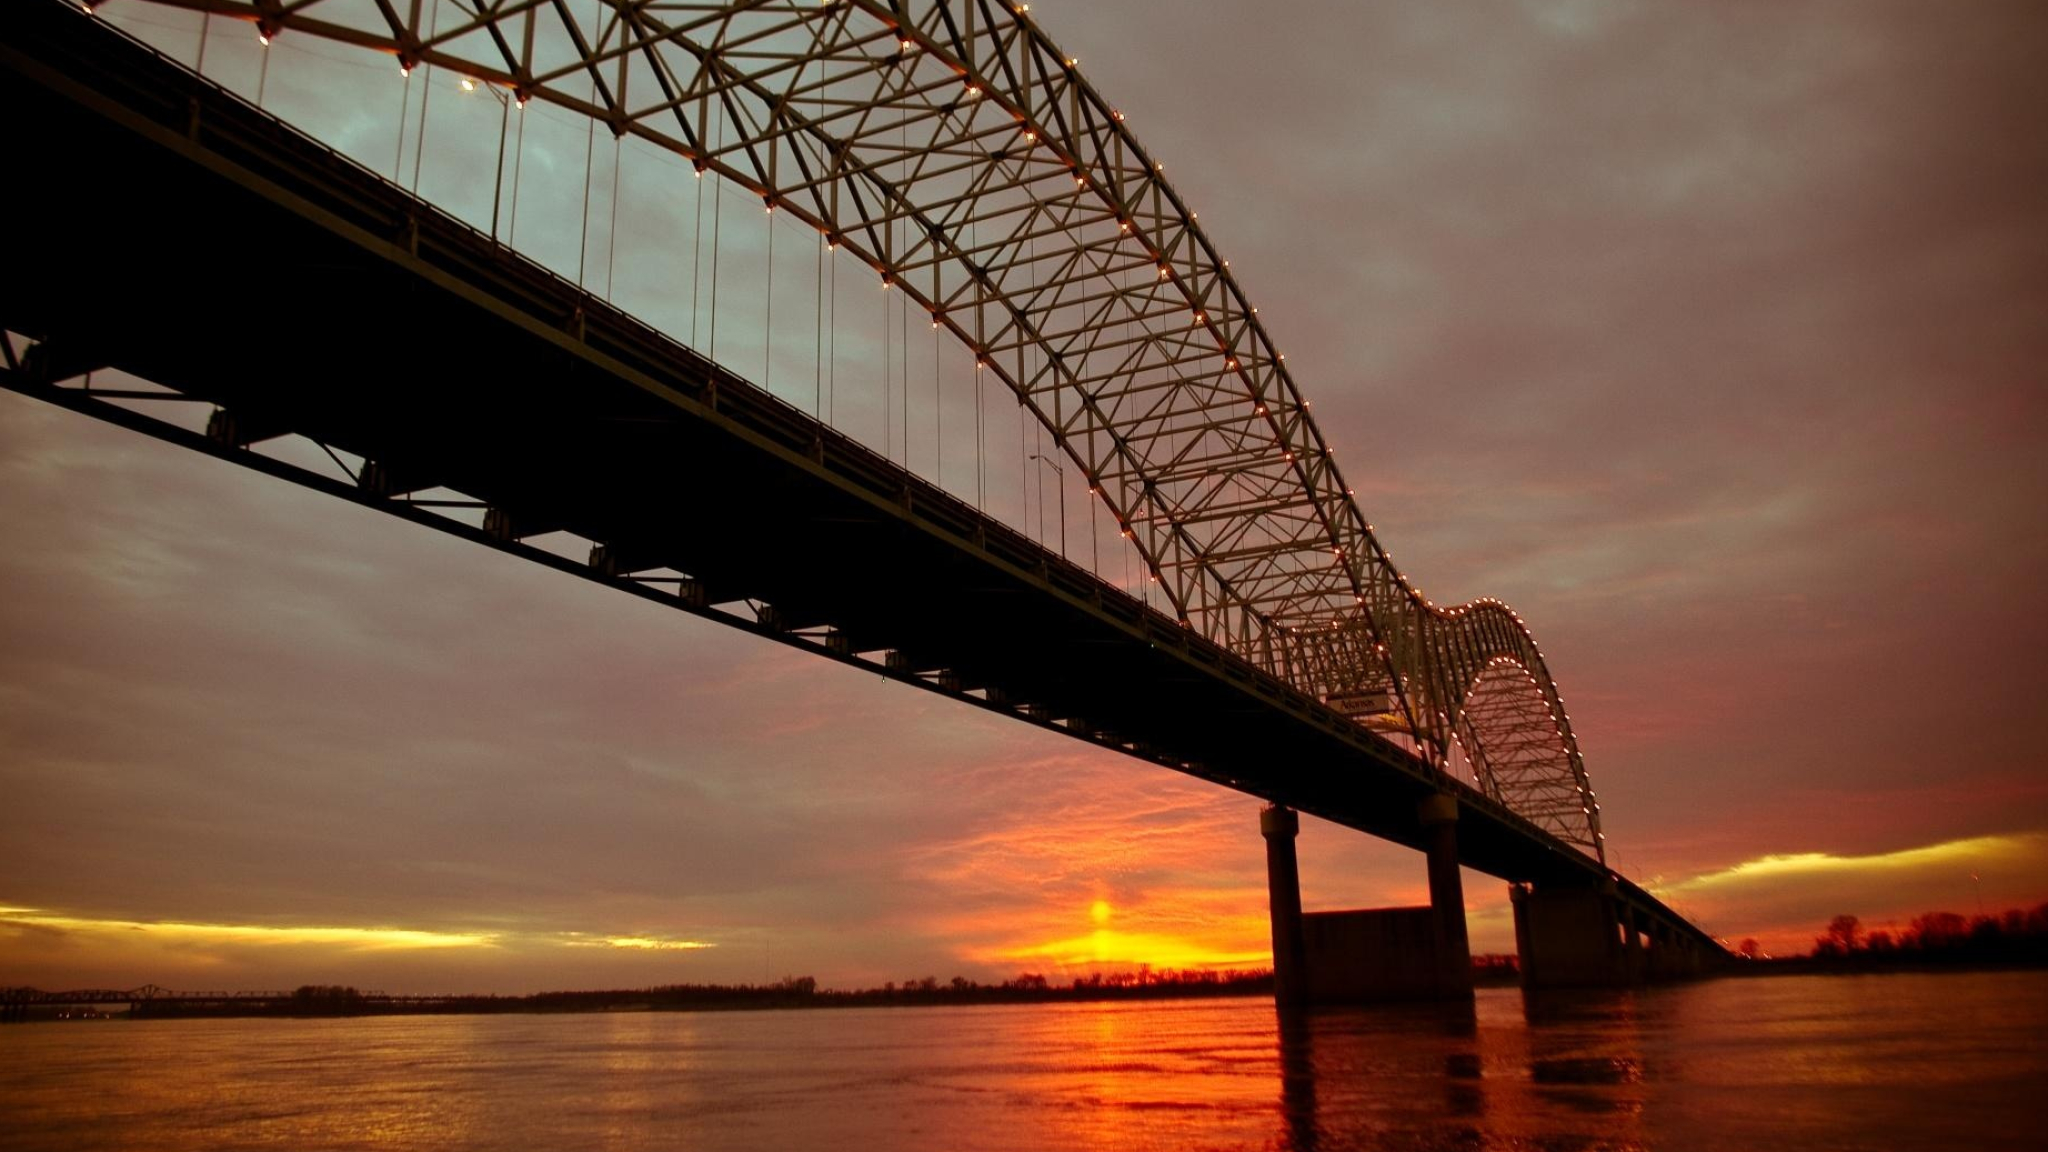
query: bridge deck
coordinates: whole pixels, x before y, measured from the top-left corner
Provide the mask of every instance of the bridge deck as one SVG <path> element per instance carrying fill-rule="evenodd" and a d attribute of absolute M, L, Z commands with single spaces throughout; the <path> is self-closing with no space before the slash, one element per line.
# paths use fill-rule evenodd
<path fill-rule="evenodd" d="M 1465 865 L 1509 880 L 1584 884 L 1604 878 L 1600 865 L 1469 788 L 965 505 L 170 62 L 55 5 L 7 5 L 0 85 L 15 156 L 42 158 L 10 183 L 16 231 L 0 288 L 0 326 L 41 340 L 37 358 L 6 371 L 6 386 L 172 440 L 846 660 L 893 651 L 878 670 L 1416 848 L 1425 842 L 1417 802 L 1445 788 L 1461 798 L 1460 853 Z M 377 462 L 386 474 L 454 489 L 497 509 L 521 533 L 559 528 L 602 543 L 611 567 L 584 566 L 148 418 L 64 382 L 108 365 L 221 407 L 246 431 L 290 431 Z M 661 567 L 690 575 L 694 594 L 663 593 L 618 573 Z M 1624 880 L 1627 901 L 1704 939 L 1697 929 Z M 773 607 L 756 618 L 717 610 L 742 599 Z"/>

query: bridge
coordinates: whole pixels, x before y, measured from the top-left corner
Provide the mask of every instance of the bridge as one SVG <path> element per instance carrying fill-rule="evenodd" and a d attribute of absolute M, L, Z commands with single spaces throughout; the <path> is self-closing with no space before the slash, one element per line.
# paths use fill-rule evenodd
<path fill-rule="evenodd" d="M 1436 606 L 1395 567 L 1356 504 L 1281 354 L 1160 165 L 1021 7 L 976 2 L 516 3 L 506 0 L 121 0 L 201 14 L 193 68 L 126 37 L 74 0 L 25 0 L 0 12 L 0 81 L 17 154 L 47 158 L 42 176 L 11 182 L 16 236 L 0 301 L 6 388 L 963 702 L 1264 798 L 1278 992 L 1283 1000 L 1470 994 L 1460 864 L 1510 882 L 1527 984 L 1604 984 L 1693 971 L 1720 946 L 1606 863 L 1598 805 L 1561 699 L 1529 630 L 1504 603 Z M 712 192 L 710 336 L 701 352 L 615 306 L 587 274 L 599 125 L 613 142 L 613 204 L 627 147 L 676 162 L 698 211 L 689 326 L 696 328 L 706 186 L 740 189 L 767 212 L 765 376 L 775 371 L 775 221 L 813 237 L 817 378 L 808 412 L 716 360 L 719 194 Z M 497 144 L 488 229 L 402 187 L 409 94 L 392 179 L 371 171 L 195 72 L 228 35 L 262 46 L 260 93 L 285 37 L 387 61 L 392 82 L 494 94 Z M 1293 841 L 1299 811 L 1425 852 L 1430 907 L 1303 915 Z M 514 249 L 526 117 L 544 106 L 586 123 L 583 240 L 573 278 Z M 825 399 L 826 283 L 838 324 L 841 264 L 882 288 L 882 450 L 837 428 Z M 912 466 L 911 312 L 965 351 L 953 383 L 956 441 L 970 390 L 975 444 L 945 485 L 946 375 L 934 360 L 930 475 Z M 1019 515 L 997 515 L 987 430 L 992 392 L 1037 439 Z M 1066 486 L 1086 486 L 1091 563 L 1068 558 Z M 418 98 L 412 184 L 425 165 L 429 87 Z M 1046 526 L 1048 468 L 1059 499 L 1059 539 Z"/>
<path fill-rule="evenodd" d="M 296 990 L 171 990 L 151 984 L 131 989 L 75 989 L 50 991 L 29 987 L 0 988 L 0 1022 L 22 1022 L 37 1014 L 75 1010 L 99 1014 L 101 1010 L 122 1006 L 130 1017 L 181 1015 L 272 1013 L 327 1014 L 343 1010 L 356 1013 L 405 1011 L 410 1012 L 455 1007 L 464 997 L 429 995 L 394 995 L 385 992 L 310 986 Z"/>

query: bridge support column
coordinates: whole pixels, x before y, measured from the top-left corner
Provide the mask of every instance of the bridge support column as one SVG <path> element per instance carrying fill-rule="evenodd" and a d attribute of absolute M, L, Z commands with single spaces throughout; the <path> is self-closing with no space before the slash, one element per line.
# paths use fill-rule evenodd
<path fill-rule="evenodd" d="M 1455 798 L 1444 796 L 1425 803 L 1419 813 L 1429 833 L 1426 843 L 1431 904 L 1427 906 L 1303 913 L 1301 905 L 1296 844 L 1300 821 L 1296 812 L 1276 804 L 1261 810 L 1261 831 L 1266 841 L 1276 1003 L 1285 1009 L 1313 1004 L 1397 1001 L 1469 1001 L 1473 995 L 1469 947 L 1457 854 Z"/>
<path fill-rule="evenodd" d="M 1275 995 L 1276 1003 L 1284 1008 L 1301 1006 L 1307 999 L 1307 982 L 1296 842 L 1300 820 L 1293 810 L 1277 805 L 1268 805 L 1260 811 L 1260 828 L 1266 844 Z"/>
<path fill-rule="evenodd" d="M 1630 982 L 1614 894 L 1595 887 L 1548 889 L 1517 884 L 1510 888 L 1523 986 L 1527 989 L 1618 987 Z"/>
<path fill-rule="evenodd" d="M 1418 815 L 1428 831 L 1427 874 L 1436 942 L 1435 966 L 1440 999 L 1470 998 L 1473 994 L 1472 969 L 1457 846 L 1458 805 L 1455 797 L 1441 793 L 1421 803 Z"/>

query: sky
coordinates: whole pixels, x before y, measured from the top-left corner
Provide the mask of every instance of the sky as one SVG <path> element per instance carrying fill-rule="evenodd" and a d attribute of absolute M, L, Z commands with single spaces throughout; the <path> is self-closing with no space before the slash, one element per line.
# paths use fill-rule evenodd
<path fill-rule="evenodd" d="M 1437 603 L 1498 596 L 1530 622 L 1571 710 L 1617 866 L 1723 937 L 1800 951 L 1836 913 L 1899 926 L 1923 910 L 1990 911 L 2048 901 L 2048 765 L 2031 729 L 2043 691 L 2048 565 L 2048 285 L 2048 13 L 2035 3 L 1412 4 L 1042 1 L 1031 12 L 1161 160 L 1274 333 L 1378 535 Z M 823 984 L 1268 962 L 1258 801 L 636 600 L 8 393 L 0 398 L 0 895 L 0 985 L 249 988 L 340 982 L 395 991 L 518 991 L 815 975 Z M 266 99 L 406 180 L 407 152 L 368 101 L 312 104 L 310 75 L 341 74 L 399 110 L 389 63 L 281 37 Z M 1305 820 L 1303 894 L 1310 909 L 1417 903 L 1427 889 L 1419 856 Z M 582 179 L 583 133 L 531 120 L 524 242 L 563 268 L 561 170 Z M 419 165 L 422 190 L 496 152 L 496 108 L 445 96 Z M 685 169 L 643 162 L 620 195 L 661 244 L 695 205 Z M 677 264 L 616 254 L 622 294 L 682 336 Z M 1513 951 L 1503 884 L 1465 874 L 1474 950 Z M 116 0 L 102 14 L 190 59 L 194 16 Z M 209 41 L 208 73 L 253 91 L 259 58 L 241 33 Z"/>

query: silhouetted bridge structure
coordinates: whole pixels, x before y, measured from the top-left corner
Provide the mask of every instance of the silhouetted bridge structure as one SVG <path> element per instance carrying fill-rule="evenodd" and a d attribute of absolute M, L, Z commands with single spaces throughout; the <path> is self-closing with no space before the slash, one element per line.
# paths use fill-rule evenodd
<path fill-rule="evenodd" d="M 263 38 L 307 34 L 376 50 L 591 117 L 615 135 L 654 143 L 808 223 L 944 325 L 1044 428 L 1143 562 L 1163 607 L 1131 594 L 180 66 L 57 0 L 6 4 L 1 96 L 15 155 L 42 158 L 10 183 L 12 238 L 0 304 L 7 388 L 923 689 L 1264 798 L 1282 997 L 1467 993 L 1459 863 L 1514 883 L 1525 978 L 1532 984 L 1601 983 L 1689 970 L 1721 950 L 1706 934 L 1606 866 L 1595 798 L 1555 686 L 1522 621 L 1497 601 L 1437 609 L 1396 570 L 1354 505 L 1284 363 L 1159 167 L 1021 11 L 983 4 L 794 3 L 695 7 L 673 27 L 644 5 L 602 0 L 588 29 L 563 6 L 473 3 L 422 6 L 175 0 L 173 5 L 248 21 Z M 1294 875 L 1294 810 L 1429 852 L 1432 908 L 1302 917 Z M 588 542 L 587 558 L 535 542 L 561 532 Z"/>
<path fill-rule="evenodd" d="M 248 990 L 171 990 L 151 984 L 131 989 L 75 989 L 50 991 L 29 987 L 0 988 L 0 1022 L 19 1022 L 38 1012 L 67 1009 L 97 1010 L 119 1008 L 131 1016 L 224 1013 L 240 1014 L 298 1012 L 316 1014 L 340 1009 L 366 1013 L 422 1010 L 458 1004 L 465 997 L 429 995 L 396 995 L 384 992 L 311 988 L 290 991 Z"/>

